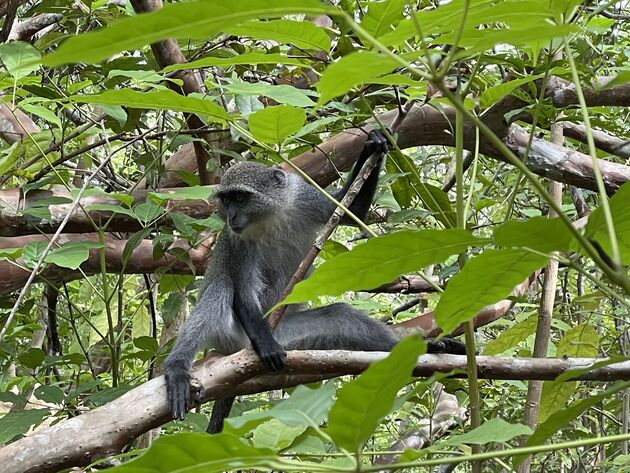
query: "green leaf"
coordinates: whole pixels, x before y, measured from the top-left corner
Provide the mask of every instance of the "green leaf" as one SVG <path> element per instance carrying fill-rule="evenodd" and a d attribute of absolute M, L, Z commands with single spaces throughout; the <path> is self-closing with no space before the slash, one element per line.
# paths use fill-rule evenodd
<path fill-rule="evenodd" d="M 611 399 L 615 394 L 630 388 L 630 381 L 616 382 L 613 386 L 596 395 L 591 395 L 584 399 L 574 403 L 565 409 L 559 411 L 550 416 L 545 422 L 538 426 L 534 432 L 527 441 L 524 447 L 528 447 L 542 444 L 562 428 L 561 427 L 576 419 L 589 408 L 605 400 Z M 513 458 L 513 464 L 515 468 L 524 460 L 525 456 L 518 456 Z"/>
<path fill-rule="evenodd" d="M 623 264 L 630 265 L 630 204 L 630 183 L 625 183 L 615 194 L 609 201 L 610 208 Z M 603 210 L 599 207 L 590 214 L 586 228 L 586 236 L 597 241 L 608 255 L 611 255 L 611 250 L 610 239 L 607 230 Z"/>
<path fill-rule="evenodd" d="M 573 239 L 571 232 L 559 218 L 534 217 L 524 221 L 508 221 L 502 224 L 495 229 L 494 236 L 495 243 L 499 246 L 508 247 L 518 247 L 527 248 L 546 253 L 554 251 L 568 251 Z"/>
<path fill-rule="evenodd" d="M 489 107 L 494 104 L 517 88 L 524 84 L 527 84 L 544 76 L 544 73 L 526 77 L 520 79 L 516 79 L 485 89 L 479 99 L 481 108 L 484 109 Z"/>
<path fill-rule="evenodd" d="M 24 112 L 32 114 L 40 117 L 59 128 L 62 128 L 62 124 L 60 119 L 58 115 L 50 108 L 45 107 L 37 104 L 29 103 L 25 103 L 24 101 L 19 104 L 19 106 Z"/>
<path fill-rule="evenodd" d="M 25 434 L 32 426 L 39 425 L 43 419 L 45 417 L 51 413 L 48 409 L 30 409 L 18 411 L 10 412 L 0 418 L 0 444 L 6 443 L 13 438 L 19 435 Z"/>
<path fill-rule="evenodd" d="M 193 113 L 207 116 L 209 120 L 223 124 L 230 120 L 230 115 L 221 107 L 210 100 L 196 97 L 184 96 L 167 89 L 158 91 L 142 92 L 125 89 L 117 89 L 91 95 L 74 95 L 68 99 L 81 103 L 88 103 L 106 105 L 119 105 L 131 108 L 169 110 Z"/>
<path fill-rule="evenodd" d="M 276 419 L 272 419 L 260 425 L 254 430 L 252 439 L 254 447 L 261 448 L 270 448 L 280 450 L 287 448 L 294 442 L 297 437 L 304 433 L 307 427 L 301 426 L 290 427 Z"/>
<path fill-rule="evenodd" d="M 225 68 L 234 65 L 278 64 L 291 65 L 305 67 L 310 67 L 303 60 L 291 58 L 281 54 L 275 54 L 271 53 L 267 54 L 256 52 L 252 52 L 226 58 L 222 57 L 205 57 L 191 62 L 171 65 L 164 68 L 162 72 L 166 73 L 179 70 L 193 69 L 207 67 L 220 67 Z"/>
<path fill-rule="evenodd" d="M 314 389 L 304 386 L 299 386 L 294 390 L 289 398 L 282 401 L 269 410 L 261 412 L 250 413 L 227 419 L 230 426 L 235 429 L 240 429 L 250 422 L 256 420 L 272 417 L 291 427 L 307 426 L 318 427 L 323 420 L 325 420 L 333 403 L 333 398 L 336 391 L 336 386 L 334 382 L 327 382 L 318 388 Z"/>
<path fill-rule="evenodd" d="M 53 53 L 43 58 L 44 65 L 52 67 L 68 63 L 96 63 L 124 50 L 136 49 L 166 38 L 206 40 L 213 35 L 224 31 L 230 26 L 255 18 L 272 18 L 292 14 L 334 14 L 336 10 L 316 0 L 233 0 L 229 2 L 218 0 L 204 0 L 173 4 L 168 3 L 156 11 L 127 18 L 116 22 L 100 30 L 70 37 Z"/>
<path fill-rule="evenodd" d="M 131 209 L 125 208 L 119 205 L 111 204 L 103 204 L 95 203 L 93 204 L 89 204 L 84 207 L 86 211 L 91 212 L 103 212 L 115 214 L 119 214 L 126 215 L 132 218 L 135 218 L 135 215 Z"/>
<path fill-rule="evenodd" d="M 306 114 L 303 109 L 287 105 L 280 105 L 265 108 L 254 113 L 249 116 L 249 128 L 252 134 L 256 139 L 266 143 L 279 144 L 288 136 L 300 129 L 306 120 Z"/>
<path fill-rule="evenodd" d="M 498 250 L 488 250 L 472 259 L 465 265 L 461 272 L 450 279 L 444 292 L 435 310 L 435 319 L 437 324 L 444 332 L 449 333 L 462 323 L 472 319 L 483 307 L 503 299 L 509 295 L 517 284 L 521 283 L 533 272 L 546 264 L 548 258 L 520 250 L 512 249 L 502 249 Z"/>
<path fill-rule="evenodd" d="M 18 80 L 28 75 L 40 67 L 39 61 L 41 57 L 40 52 L 31 45 L 27 43 L 16 41 L 0 44 L 0 57 L 5 67 L 14 79 Z"/>
<path fill-rule="evenodd" d="M 497 338 L 491 341 L 484 347 L 483 354 L 486 356 L 493 356 L 498 355 L 516 346 L 520 343 L 525 340 L 536 331 L 538 319 L 538 315 L 533 315 L 523 321 L 515 324 L 502 331 L 498 334 Z"/>
<path fill-rule="evenodd" d="M 100 242 L 84 241 L 82 242 L 75 242 L 67 243 L 62 246 L 51 251 L 45 258 L 45 262 L 57 265 L 57 266 L 62 267 L 69 268 L 74 270 L 78 269 L 81 264 L 88 259 L 90 249 L 98 249 L 104 247 Z"/>
<path fill-rule="evenodd" d="M 25 352 L 17 356 L 17 358 L 20 364 L 24 366 L 33 370 L 35 369 L 43 363 L 45 359 L 45 352 L 40 348 L 32 347 Z"/>
<path fill-rule="evenodd" d="M 138 204 L 133 207 L 133 211 L 137 219 L 142 223 L 146 225 L 152 222 L 161 216 L 164 212 L 163 208 L 153 203 L 153 202 L 148 201 L 143 203 Z"/>
<path fill-rule="evenodd" d="M 419 270 L 430 264 L 441 262 L 449 256 L 462 252 L 472 245 L 483 243 L 485 240 L 477 239 L 465 230 L 451 229 L 445 230 L 403 231 L 371 239 L 365 243 L 357 246 L 353 250 L 328 260 L 318 267 L 309 278 L 297 284 L 284 302 L 289 303 L 304 302 L 322 295 L 338 295 L 350 290 L 362 290 L 374 288 L 392 281 L 402 274 Z"/>
<path fill-rule="evenodd" d="M 260 83 L 234 82 L 236 83 L 222 85 L 221 88 L 226 91 L 237 95 L 266 96 L 281 104 L 286 104 L 298 107 L 313 107 L 315 104 L 308 96 L 306 92 L 289 85 L 275 85 Z"/>
<path fill-rule="evenodd" d="M 390 31 L 403 17 L 403 8 L 410 1 L 406 0 L 387 0 L 379 2 L 370 2 L 366 13 L 361 22 L 361 26 L 369 33 L 376 38 Z"/>
<path fill-rule="evenodd" d="M 199 200 L 208 201 L 214 193 L 214 186 L 191 186 L 189 187 L 184 187 L 175 189 L 171 189 L 165 192 L 153 192 L 149 193 L 149 198 L 159 204 L 168 201 L 193 200 Z"/>
<path fill-rule="evenodd" d="M 373 434 L 380 420 L 389 413 L 394 405 L 399 390 L 407 384 L 411 378 L 412 371 L 416 364 L 418 356 L 424 352 L 426 347 L 422 337 L 414 335 L 405 339 L 395 346 L 388 357 L 369 366 L 367 370 L 354 380 L 345 384 L 339 391 L 337 399 L 330 412 L 327 432 L 339 447 L 343 448 L 352 453 L 360 451 L 361 447 Z"/>
<path fill-rule="evenodd" d="M 464 434 L 451 436 L 441 443 L 449 445 L 472 444 L 483 445 L 495 442 L 505 443 L 519 436 L 532 434 L 532 429 L 520 423 L 511 424 L 500 418 L 495 418 L 486 422 L 480 426 Z"/>
<path fill-rule="evenodd" d="M 589 325 L 581 324 L 567 331 L 558 344 L 556 354 L 558 358 L 584 358 L 595 357 L 598 355 L 599 343 L 599 336 L 596 329 Z M 567 382 L 563 379 L 551 381 L 545 381 L 543 385 L 538 416 L 539 422 L 543 422 L 547 419 L 554 413 L 563 408 L 568 400 L 575 394 L 577 386 L 577 382 Z"/>
<path fill-rule="evenodd" d="M 57 404 L 61 404 L 65 398 L 65 392 L 57 386 L 51 385 L 40 385 L 34 390 L 34 394 L 36 398 L 42 401 Z"/>
<path fill-rule="evenodd" d="M 133 339 L 133 343 L 137 348 L 153 353 L 157 353 L 159 346 L 158 342 L 152 337 L 148 336 L 142 336 Z"/>
<path fill-rule="evenodd" d="M 258 467 L 262 465 L 274 465 L 278 457 L 273 450 L 253 447 L 244 442 L 237 436 L 227 433 L 209 435 L 205 433 L 183 433 L 159 437 L 143 455 L 111 470 L 117 473 L 165 473 L 169 472 L 206 473 L 237 470 Z M 303 470 L 308 471 L 308 462 L 306 462 Z"/>
<path fill-rule="evenodd" d="M 333 98 L 344 94 L 355 86 L 360 85 L 376 77 L 390 72 L 400 65 L 393 58 L 374 52 L 356 52 L 343 57 L 338 61 L 328 66 L 324 72 L 317 86 L 317 88 L 321 95 L 318 101 L 318 106 L 323 105 Z"/>
<path fill-rule="evenodd" d="M 299 48 L 326 51 L 330 50 L 330 38 L 325 30 L 308 21 L 300 21 L 284 19 L 267 21 L 260 21 L 252 20 L 236 26 L 230 26 L 225 29 L 226 33 L 239 36 L 247 36 L 255 39 L 264 40 L 272 40 L 282 44 L 292 44 Z"/>

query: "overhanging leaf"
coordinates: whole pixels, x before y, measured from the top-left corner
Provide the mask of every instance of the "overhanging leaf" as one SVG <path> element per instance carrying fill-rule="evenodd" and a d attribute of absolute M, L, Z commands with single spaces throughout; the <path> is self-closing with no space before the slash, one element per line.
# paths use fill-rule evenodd
<path fill-rule="evenodd" d="M 287 105 L 273 106 L 267 107 L 254 113 L 249 116 L 249 128 L 253 136 L 257 139 L 266 143 L 279 144 L 288 136 L 300 129 L 306 120 L 306 114 L 303 109 Z"/>
<path fill-rule="evenodd" d="M 221 107 L 208 99 L 202 99 L 197 97 L 183 96 L 171 90 L 164 90 L 148 92 L 141 92 L 124 89 L 104 91 L 100 94 L 88 95 L 79 95 L 71 96 L 70 99 L 81 103 L 87 103 L 124 106 L 132 108 L 147 109 L 169 110 L 199 114 L 207 116 L 211 120 L 223 124 L 230 120 L 230 115 Z"/>
<path fill-rule="evenodd" d="M 88 259 L 89 255 L 89 250 L 94 249 L 103 248 L 102 244 L 98 242 L 86 241 L 81 242 L 74 242 L 65 244 L 59 248 L 57 248 L 50 252 L 45 258 L 45 262 L 54 264 L 60 267 L 64 267 L 76 270 L 82 263 Z"/>
<path fill-rule="evenodd" d="M 4 415 L 0 420 L 0 443 L 5 443 L 18 435 L 25 434 L 32 426 L 37 425 L 51 412 L 47 409 L 29 409 L 11 412 Z"/>
<path fill-rule="evenodd" d="M 55 52 L 43 58 L 44 65 L 52 67 L 68 63 L 96 63 L 112 55 L 125 50 L 136 49 L 166 38 L 185 39 L 189 38 L 205 40 L 217 33 L 224 31 L 229 25 L 235 25 L 254 18 L 273 18 L 291 14 L 333 14 L 336 10 L 316 0 L 234 0 L 227 2 L 219 0 L 202 0 L 172 4 L 168 3 L 160 9 L 153 12 L 134 16 L 118 21 L 98 31 L 86 33 L 68 38 Z"/>
<path fill-rule="evenodd" d="M 351 452 L 357 452 L 365 442 L 373 433 L 381 419 L 391 411 L 399 390 L 409 382 L 412 371 L 416 364 L 418 356 L 423 353 L 426 348 L 423 339 L 419 336 L 415 335 L 405 339 L 395 347 L 387 358 L 373 364 L 355 380 L 345 384 L 339 391 L 337 400 L 331 409 L 329 416 L 329 424 L 327 432 L 333 439 L 337 445 Z"/>
<path fill-rule="evenodd" d="M 485 240 L 477 239 L 465 230 L 451 229 L 445 230 L 402 231 L 374 238 L 346 253 L 341 254 L 328 260 L 318 267 L 309 278 L 297 284 L 284 302 L 289 303 L 304 302 L 323 295 L 335 296 L 350 290 L 370 289 L 389 282 L 402 274 L 419 270 L 429 264 L 441 262 L 449 256 L 462 252 L 471 245 L 483 243 Z"/>
<path fill-rule="evenodd" d="M 321 106 L 329 101 L 329 100 L 345 93 L 353 87 L 361 84 L 373 78 L 384 74 L 390 72 L 400 65 L 393 58 L 374 52 L 356 52 L 343 57 L 338 61 L 328 66 L 317 85 L 317 88 L 321 95 L 317 104 Z"/>
<path fill-rule="evenodd" d="M 268 40 L 273 40 L 283 44 L 292 44 L 300 48 L 327 51 L 330 49 L 330 38 L 326 32 L 312 23 L 307 21 L 299 21 L 283 19 L 264 21 L 264 22 L 255 20 L 249 21 L 239 25 L 226 28 L 228 34 L 247 36 L 257 39 Z"/>
<path fill-rule="evenodd" d="M 449 333 L 462 323 L 472 319 L 483 307 L 503 299 L 509 295 L 516 285 L 520 283 L 534 271 L 546 264 L 548 258 L 520 250 L 512 249 L 503 249 L 499 250 L 488 250 L 472 259 L 465 265 L 461 272 L 450 279 L 444 292 L 435 310 L 435 321 L 444 332 Z"/>

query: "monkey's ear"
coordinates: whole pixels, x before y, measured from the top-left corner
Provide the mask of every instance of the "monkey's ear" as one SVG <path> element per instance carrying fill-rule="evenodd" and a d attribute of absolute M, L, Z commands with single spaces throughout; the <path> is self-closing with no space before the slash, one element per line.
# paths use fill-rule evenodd
<path fill-rule="evenodd" d="M 287 178 L 286 174 L 283 170 L 279 169 L 275 168 L 277 169 L 273 169 L 272 177 L 275 183 L 281 186 L 285 186 Z"/>

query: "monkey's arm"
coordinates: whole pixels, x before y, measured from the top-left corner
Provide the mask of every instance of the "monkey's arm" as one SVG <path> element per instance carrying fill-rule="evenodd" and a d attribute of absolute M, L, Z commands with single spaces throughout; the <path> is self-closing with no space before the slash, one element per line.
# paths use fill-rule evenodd
<path fill-rule="evenodd" d="M 245 331 L 255 351 L 265 366 L 270 369 L 276 371 L 283 369 L 286 364 L 286 352 L 274 338 L 268 323 L 263 317 L 263 312 L 258 303 L 254 295 L 245 290 L 235 291 L 233 308 L 236 317 Z"/>
<path fill-rule="evenodd" d="M 191 378 L 190 371 L 196 353 L 219 335 L 216 327 L 220 327 L 219 318 L 228 316 L 233 292 L 233 286 L 229 277 L 225 274 L 221 275 L 210 268 L 206 275 L 208 289 L 201 294 L 196 305 L 180 330 L 173 348 L 164 363 L 164 372 L 166 380 L 169 406 L 174 419 L 184 419 L 191 406 L 190 382 Z"/>
<path fill-rule="evenodd" d="M 369 132 L 368 136 L 361 153 L 342 189 L 336 192 L 333 196 L 339 201 L 345 196 L 361 169 L 363 165 L 373 153 L 379 153 L 379 163 L 371 172 L 350 206 L 349 210 L 362 220 L 365 220 L 376 191 L 381 166 L 385 155 L 390 147 L 389 142 L 381 130 L 376 129 Z M 344 216 L 341 223 L 350 223 L 352 220 Z"/>

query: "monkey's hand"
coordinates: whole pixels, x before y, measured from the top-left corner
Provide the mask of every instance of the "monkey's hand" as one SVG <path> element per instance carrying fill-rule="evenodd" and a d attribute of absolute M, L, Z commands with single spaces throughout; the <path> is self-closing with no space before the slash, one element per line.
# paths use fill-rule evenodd
<path fill-rule="evenodd" d="M 188 411 L 192 406 L 191 393 L 191 378 L 190 371 L 184 367 L 172 366 L 165 369 L 165 376 L 167 388 L 167 395 L 169 406 L 173 419 L 183 420 L 186 416 Z"/>
<path fill-rule="evenodd" d="M 368 136 L 364 146 L 368 150 L 370 151 L 370 154 L 376 153 L 385 154 L 392 148 L 391 144 L 381 129 L 372 129 L 368 134 Z"/>
<path fill-rule="evenodd" d="M 462 355 L 466 355 L 466 347 L 464 343 L 458 340 L 447 338 L 435 339 L 429 338 L 426 339 L 427 347 L 427 353 L 441 353 Z"/>
<path fill-rule="evenodd" d="M 256 352 L 265 366 L 269 369 L 275 371 L 281 371 L 286 365 L 287 352 L 272 338 L 261 345 L 254 346 Z"/>

